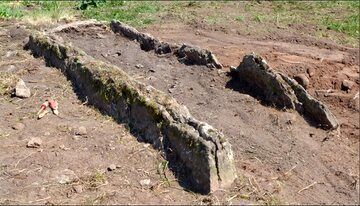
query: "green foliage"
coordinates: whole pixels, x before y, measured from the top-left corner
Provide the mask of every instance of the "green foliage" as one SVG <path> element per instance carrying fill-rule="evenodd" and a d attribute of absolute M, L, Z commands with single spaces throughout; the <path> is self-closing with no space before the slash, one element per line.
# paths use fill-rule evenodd
<path fill-rule="evenodd" d="M 355 15 L 351 15 L 345 18 L 345 20 L 337 20 L 327 17 L 324 19 L 323 24 L 327 26 L 327 28 L 336 31 L 346 33 L 354 37 L 358 38 L 359 36 L 359 14 L 353 14 Z"/>
<path fill-rule="evenodd" d="M 0 5 L 0 19 L 2 18 L 6 19 L 15 18 L 19 18 L 23 16 L 22 12 L 21 11 L 18 7 L 14 5 L 10 5 L 10 4 L 5 2 L 1 2 Z"/>
<path fill-rule="evenodd" d="M 236 16 L 235 19 L 236 21 L 243 22 L 244 20 L 244 16 L 238 15 L 240 16 Z"/>
<path fill-rule="evenodd" d="M 93 7 L 87 9 L 82 12 L 82 16 L 85 18 L 93 18 L 99 20 L 103 20 L 108 21 L 113 19 L 117 20 L 136 26 L 141 26 L 149 24 L 155 22 L 154 15 L 161 10 L 161 5 L 155 2 L 135 2 L 113 1 L 107 1 L 97 8 Z"/>
<path fill-rule="evenodd" d="M 107 2 L 104 0 L 80 0 L 80 6 L 79 4 L 78 9 L 82 10 L 86 10 L 89 6 L 96 7 L 100 6 L 101 4 Z"/>

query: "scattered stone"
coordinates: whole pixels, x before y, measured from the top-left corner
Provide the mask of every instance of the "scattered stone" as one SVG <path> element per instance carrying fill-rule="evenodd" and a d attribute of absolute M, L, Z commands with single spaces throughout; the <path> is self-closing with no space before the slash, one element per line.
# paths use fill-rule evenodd
<path fill-rule="evenodd" d="M 177 85 L 171 85 L 169 89 L 168 90 L 169 93 L 172 93 L 174 90 L 176 86 Z"/>
<path fill-rule="evenodd" d="M 39 138 L 37 137 L 33 137 L 28 141 L 27 146 L 29 148 L 39 148 L 41 146 L 42 142 L 43 141 Z"/>
<path fill-rule="evenodd" d="M 16 68 L 14 65 L 10 65 L 6 67 L 5 70 L 7 72 L 15 72 Z"/>
<path fill-rule="evenodd" d="M 348 107 L 354 110 L 359 112 L 360 110 L 360 106 L 359 95 L 359 91 L 355 96 L 355 97 L 350 100 L 348 104 Z"/>
<path fill-rule="evenodd" d="M 72 135 L 72 139 L 76 141 L 79 140 L 79 136 L 74 135 L 73 137 Z"/>
<path fill-rule="evenodd" d="M 236 67 L 232 66 L 230 66 L 230 72 L 235 72 L 236 71 Z"/>
<path fill-rule="evenodd" d="M 25 127 L 26 126 L 22 123 L 17 123 L 15 124 L 11 127 L 15 130 L 23 130 Z"/>
<path fill-rule="evenodd" d="M 307 72 L 310 78 L 311 77 L 315 75 L 315 69 L 311 68 L 309 68 L 308 67 Z"/>
<path fill-rule="evenodd" d="M 346 91 L 350 90 L 353 86 L 354 84 L 354 82 L 349 80 L 343 80 L 342 84 L 341 85 L 341 90 Z"/>
<path fill-rule="evenodd" d="M 144 180 L 140 180 L 140 182 L 139 182 L 142 187 L 150 185 L 151 181 L 150 179 L 142 179 Z"/>
<path fill-rule="evenodd" d="M 64 145 L 60 145 L 59 147 L 60 149 L 66 151 L 71 149 L 69 148 L 68 148 Z"/>
<path fill-rule="evenodd" d="M 75 192 L 80 194 L 81 193 L 83 192 L 83 186 L 81 185 L 76 185 L 74 186 L 73 187 L 73 188 Z"/>
<path fill-rule="evenodd" d="M 10 51 L 6 52 L 6 56 L 5 54 L 6 58 L 8 58 L 12 56 L 17 55 L 17 51 Z"/>
<path fill-rule="evenodd" d="M 116 170 L 116 168 L 117 168 L 115 164 L 112 164 L 108 166 L 107 170 L 110 171 Z"/>
<path fill-rule="evenodd" d="M 26 98 L 30 97 L 31 93 L 30 94 L 30 89 L 26 86 L 25 82 L 21 79 L 17 82 L 15 89 L 15 96 L 22 98 Z"/>
<path fill-rule="evenodd" d="M 78 178 L 74 171 L 73 171 L 69 169 L 65 169 L 61 171 L 56 177 L 58 183 L 63 184 L 68 184 L 78 180 Z"/>
<path fill-rule="evenodd" d="M 83 136 L 87 134 L 87 130 L 86 127 L 82 126 L 78 127 L 75 131 L 75 134 L 78 135 Z"/>
<path fill-rule="evenodd" d="M 102 34 L 98 33 L 97 36 L 98 38 L 102 39 L 106 38 L 106 36 Z"/>
<path fill-rule="evenodd" d="M 309 80 L 305 74 L 299 74 L 295 76 L 294 79 L 302 86 L 306 89 L 307 88 L 309 84 Z"/>
<path fill-rule="evenodd" d="M 178 57 L 180 62 L 190 65 L 196 64 L 197 65 L 206 65 L 209 67 L 214 67 L 220 69 L 222 68 L 222 66 L 213 53 L 207 50 L 202 49 L 194 46 L 183 44 L 175 53 Z"/>
<path fill-rule="evenodd" d="M 145 67 L 141 64 L 137 64 L 135 67 L 139 69 L 143 68 Z"/>

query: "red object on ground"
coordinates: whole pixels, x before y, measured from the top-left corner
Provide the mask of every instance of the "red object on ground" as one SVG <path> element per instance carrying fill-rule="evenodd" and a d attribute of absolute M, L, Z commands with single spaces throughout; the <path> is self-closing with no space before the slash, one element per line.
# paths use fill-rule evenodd
<path fill-rule="evenodd" d="M 40 107 L 40 111 L 39 112 L 46 109 L 49 104 L 47 101 L 43 103 Z"/>
<path fill-rule="evenodd" d="M 58 105 L 56 101 L 51 99 L 46 100 L 49 102 L 49 107 L 53 110 L 54 110 L 58 109 Z"/>

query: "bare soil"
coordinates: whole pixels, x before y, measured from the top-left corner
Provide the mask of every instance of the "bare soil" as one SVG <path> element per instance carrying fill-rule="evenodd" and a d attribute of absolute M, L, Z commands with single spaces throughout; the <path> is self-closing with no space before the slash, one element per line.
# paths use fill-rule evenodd
<path fill-rule="evenodd" d="M 159 171 L 158 166 L 164 165 L 164 159 L 159 152 L 140 142 L 130 134 L 125 125 L 120 125 L 79 100 L 73 90 L 71 85 L 57 69 L 46 67 L 42 59 L 36 59 L 22 49 L 27 36 L 23 26 L 2 23 L 0 36 L 1 48 L 0 72 L 17 73 L 32 90 L 32 96 L 25 100 L 2 95 L 0 107 L 1 148 L 0 153 L 0 204 L 84 203 L 111 204 L 119 203 L 150 204 L 241 204 L 247 203 L 328 204 L 359 204 L 359 111 L 353 98 L 359 90 L 358 50 L 337 46 L 323 47 L 324 43 L 304 40 L 297 43 L 257 39 L 204 29 L 198 30 L 175 24 L 149 27 L 146 31 L 166 41 L 178 43 L 185 42 L 212 50 L 226 67 L 221 70 L 213 70 L 203 66 L 187 66 L 180 63 L 171 55 L 159 56 L 152 52 L 142 51 L 137 42 L 131 41 L 100 27 L 91 27 L 59 33 L 65 39 L 94 57 L 117 65 L 138 80 L 166 92 L 188 108 L 195 117 L 212 125 L 224 133 L 232 145 L 239 178 L 230 189 L 205 196 L 193 193 L 180 186 L 169 169 Z M 329 106 L 342 125 L 339 130 L 330 132 L 312 126 L 295 111 L 281 111 L 261 103 L 257 98 L 241 92 L 228 73 L 230 65 L 237 66 L 244 55 L 253 51 L 262 55 L 272 67 L 292 76 L 312 68 L 316 74 L 310 78 L 309 92 Z M 41 103 L 48 97 L 54 97 L 60 103 L 60 117 L 49 114 L 39 121 L 35 114 Z M 71 169 L 79 178 L 67 184 L 59 184 L 58 179 L 64 169 Z M 40 137 L 44 142 L 39 149 L 25 148 L 28 140 L 32 136 Z M 340 91 L 343 78 L 357 82 L 349 92 Z M 86 126 L 88 134 L 84 137 L 73 134 L 79 126 Z M 22 131 L 12 129 L 13 125 L 20 122 L 26 125 Z M 74 185 L 82 185 L 84 191 L 80 193 L 75 192 Z M 106 171 L 109 164 L 115 164 L 119 167 L 113 171 Z M 139 181 L 150 178 L 150 185 L 141 186 Z M 9 50 L 18 52 L 9 56 Z"/>

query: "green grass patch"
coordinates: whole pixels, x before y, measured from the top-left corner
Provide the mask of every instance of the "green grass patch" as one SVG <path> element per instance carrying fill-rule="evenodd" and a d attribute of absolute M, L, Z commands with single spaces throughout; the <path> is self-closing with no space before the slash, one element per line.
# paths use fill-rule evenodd
<path fill-rule="evenodd" d="M 240 15 L 238 16 L 236 16 L 235 19 L 236 21 L 243 22 L 244 20 L 244 16 Z"/>
<path fill-rule="evenodd" d="M 21 8 L 16 5 L 11 4 L 8 2 L 0 2 L 0 18 L 4 19 L 19 18 L 23 16 L 23 14 Z"/>
<path fill-rule="evenodd" d="M 87 19 L 92 18 L 99 20 L 109 21 L 115 19 L 129 24 L 135 26 L 143 26 L 155 22 L 156 14 L 162 10 L 162 6 L 156 2 L 131 2 L 111 1 L 107 1 L 102 5 L 98 7 L 91 7 L 83 11 L 82 12 L 82 17 Z"/>

